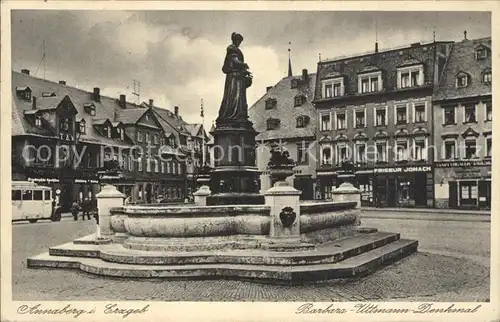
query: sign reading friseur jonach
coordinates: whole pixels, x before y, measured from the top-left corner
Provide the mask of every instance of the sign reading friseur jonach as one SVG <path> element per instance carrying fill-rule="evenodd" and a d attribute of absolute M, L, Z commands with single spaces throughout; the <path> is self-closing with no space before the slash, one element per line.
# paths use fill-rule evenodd
<path fill-rule="evenodd" d="M 429 172 L 432 170 L 431 166 L 406 166 L 404 167 L 400 167 L 380 168 L 374 168 L 373 171 L 375 173 L 390 173 L 411 172 Z"/>

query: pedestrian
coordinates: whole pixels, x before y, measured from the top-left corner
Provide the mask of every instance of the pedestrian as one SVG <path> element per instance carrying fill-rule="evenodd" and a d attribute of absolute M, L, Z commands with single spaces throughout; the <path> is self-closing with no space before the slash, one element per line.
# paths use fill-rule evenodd
<path fill-rule="evenodd" d="M 90 200 L 86 199 L 82 201 L 82 220 L 85 220 L 85 216 L 87 216 L 87 219 L 90 220 L 91 220 L 91 215 L 90 213 L 91 209 Z"/>
<path fill-rule="evenodd" d="M 80 208 L 78 204 L 75 199 L 71 207 L 71 212 L 75 222 L 76 221 L 78 220 L 79 207 Z"/>

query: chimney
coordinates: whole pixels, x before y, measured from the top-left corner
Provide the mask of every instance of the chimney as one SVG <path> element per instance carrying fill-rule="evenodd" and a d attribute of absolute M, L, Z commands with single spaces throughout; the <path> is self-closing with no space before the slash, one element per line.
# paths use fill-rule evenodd
<path fill-rule="evenodd" d="M 153 107 L 153 99 L 149 99 L 149 107 Z"/>
<path fill-rule="evenodd" d="M 378 53 L 379 49 L 378 51 L 378 42 L 375 42 L 375 53 Z"/>
<path fill-rule="evenodd" d="M 62 80 L 60 80 L 59 83 L 61 85 L 66 85 L 66 81 Z"/>
<path fill-rule="evenodd" d="M 32 109 L 35 110 L 36 110 L 36 97 L 34 96 L 32 96 Z"/>
<path fill-rule="evenodd" d="M 464 40 L 467 40 L 467 30 L 464 30 Z"/>
<path fill-rule="evenodd" d="M 123 108 L 126 108 L 126 96 L 125 94 L 121 94 L 119 98 L 119 106 Z"/>
<path fill-rule="evenodd" d="M 93 100 L 97 102 L 100 102 L 100 88 L 96 87 L 93 90 Z"/>
<path fill-rule="evenodd" d="M 174 106 L 174 113 L 177 117 L 179 114 L 179 107 L 178 106 Z"/>
<path fill-rule="evenodd" d="M 273 88 L 273 86 L 267 86 L 266 88 L 266 92 L 267 92 Z"/>
<path fill-rule="evenodd" d="M 303 81 L 308 81 L 309 75 L 308 76 L 308 71 L 307 69 L 303 69 L 302 72 L 302 77 Z"/>
<path fill-rule="evenodd" d="M 30 75 L 30 70 L 28 69 L 21 69 L 21 73 L 23 74 Z"/>

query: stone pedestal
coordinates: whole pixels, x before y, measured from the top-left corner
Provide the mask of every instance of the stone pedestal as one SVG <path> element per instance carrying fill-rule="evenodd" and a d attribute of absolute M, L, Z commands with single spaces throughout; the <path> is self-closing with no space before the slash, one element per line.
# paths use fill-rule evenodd
<path fill-rule="evenodd" d="M 197 191 L 193 193 L 194 199 L 195 204 L 198 206 L 206 206 L 207 204 L 207 197 L 211 194 L 211 190 L 210 189 L 207 185 L 202 185 Z"/>
<path fill-rule="evenodd" d="M 275 185 L 264 193 L 266 206 L 270 206 L 270 211 L 271 221 L 269 238 L 274 242 L 281 247 L 294 247 L 300 245 L 300 204 L 299 197 L 301 192 L 291 186 L 285 181 L 278 181 Z"/>
<path fill-rule="evenodd" d="M 215 168 L 211 172 L 210 189 L 213 194 L 207 198 L 207 205 L 226 205 L 249 204 L 263 204 L 264 200 L 263 196 L 259 194 L 259 177 L 260 173 L 256 165 L 256 157 L 255 138 L 258 133 L 254 130 L 251 122 L 247 120 L 217 120 L 215 131 L 211 132 L 214 137 L 214 150 Z"/>
<path fill-rule="evenodd" d="M 345 181 L 337 188 L 332 191 L 333 199 L 334 201 L 339 202 L 355 202 L 357 203 L 356 208 L 360 208 L 361 206 L 361 191 L 348 181 Z"/>
<path fill-rule="evenodd" d="M 110 214 L 111 216 L 110 210 L 111 208 L 123 206 L 125 195 L 118 191 L 115 186 L 109 185 L 104 185 L 101 191 L 96 195 L 99 219 L 99 228 L 96 233 L 97 233 L 97 238 L 101 238 L 106 239 L 113 235 L 113 230 L 111 229 Z"/>

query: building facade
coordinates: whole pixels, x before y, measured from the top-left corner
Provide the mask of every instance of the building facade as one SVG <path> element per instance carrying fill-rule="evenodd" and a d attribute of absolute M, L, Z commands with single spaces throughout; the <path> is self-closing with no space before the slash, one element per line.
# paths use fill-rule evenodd
<path fill-rule="evenodd" d="M 287 179 L 291 185 L 302 192 L 301 199 L 314 199 L 316 168 L 316 147 L 315 136 L 317 120 L 314 108 L 311 102 L 313 100 L 316 76 L 304 69 L 301 76 L 292 76 L 290 71 L 290 75 L 284 78 L 274 85 L 267 88 L 265 93 L 249 110 L 249 116 L 254 125 L 255 130 L 260 133 L 256 136 L 257 146 L 257 165 L 261 174 L 261 193 L 273 186 L 267 167 L 272 150 L 288 151 L 291 157 L 296 163 L 295 174 Z"/>
<path fill-rule="evenodd" d="M 451 48 L 451 42 L 432 42 L 428 43 L 417 43 L 397 49 L 378 51 L 377 44 L 373 53 L 318 62 L 318 68 L 314 103 L 317 110 L 318 126 L 317 138 L 318 144 L 317 193 L 323 199 L 330 199 L 332 189 L 338 185 L 338 175 L 343 161 L 353 161 L 356 170 L 355 185 L 362 190 L 362 204 L 366 206 L 387 207 L 433 207 L 434 200 L 433 155 L 428 150 L 433 141 L 432 95 Z"/>
<path fill-rule="evenodd" d="M 493 111 L 492 98 L 492 46 L 491 37 L 472 40 L 465 39 L 453 45 L 450 57 L 445 66 L 441 81 L 436 91 L 434 99 L 434 143 L 436 147 L 436 154 L 434 178 L 436 207 L 441 208 L 484 209 L 490 208 L 492 195 L 491 186 L 492 122 Z"/>
<path fill-rule="evenodd" d="M 100 89 L 96 87 L 91 93 L 69 86 L 63 81 L 57 83 L 30 76 L 27 69 L 20 73 L 12 71 L 12 180 L 28 180 L 52 187 L 55 195 L 64 210 L 68 210 L 73 201 L 93 200 L 102 183 L 111 183 L 128 196 L 131 202 L 156 202 L 160 200 L 167 202 L 183 201 L 187 194 L 186 183 L 186 155 L 185 151 L 189 150 L 182 141 L 179 129 L 162 118 L 155 108 L 130 104 L 122 94 L 119 98 L 111 98 L 100 95 Z M 165 110 L 174 116 L 178 114 Z"/>

